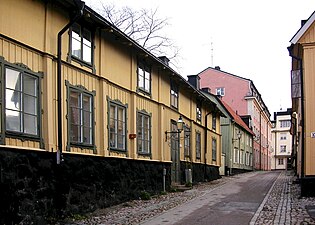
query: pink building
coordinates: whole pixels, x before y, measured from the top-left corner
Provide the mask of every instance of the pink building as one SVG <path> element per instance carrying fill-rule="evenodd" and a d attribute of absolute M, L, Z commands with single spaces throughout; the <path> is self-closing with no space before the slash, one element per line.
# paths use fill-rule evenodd
<path fill-rule="evenodd" d="M 203 88 L 207 87 L 210 88 L 212 94 L 220 95 L 224 101 L 234 109 L 240 117 L 247 118 L 251 116 L 252 124 L 248 124 L 252 129 L 255 134 L 254 141 L 254 168 L 260 170 L 270 170 L 271 130 L 271 124 L 270 117 L 271 115 L 260 94 L 254 84 L 252 80 L 229 73 L 221 71 L 219 67 L 212 68 L 208 67 L 197 75 L 200 77 L 200 87 Z"/>

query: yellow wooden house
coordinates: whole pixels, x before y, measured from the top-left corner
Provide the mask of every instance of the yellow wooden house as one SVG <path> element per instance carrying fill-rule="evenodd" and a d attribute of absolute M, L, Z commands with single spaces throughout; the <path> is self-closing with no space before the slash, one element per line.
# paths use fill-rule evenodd
<path fill-rule="evenodd" d="M 291 84 L 292 110 L 291 131 L 293 142 L 292 156 L 294 168 L 298 177 L 301 182 L 301 196 L 315 196 L 314 183 L 315 185 L 315 166 L 314 162 L 315 158 L 315 151 L 314 147 L 315 143 L 315 122 L 313 113 L 315 110 L 314 100 L 315 100 L 314 80 L 315 74 L 315 66 L 314 62 L 315 50 L 315 11 L 307 20 L 303 20 L 300 28 L 290 41 L 292 46 L 288 47 L 290 56 L 292 59 Z"/>
<path fill-rule="evenodd" d="M 74 211 L 83 212 L 118 203 L 136 197 L 142 190 L 154 193 L 170 188 L 172 184 L 182 184 L 220 178 L 219 171 L 221 155 L 220 110 L 195 87 L 169 66 L 167 58 L 155 56 L 140 46 L 121 31 L 79 0 L 2 0 L 0 4 L 0 57 L 1 79 L 0 120 L 1 144 L 0 159 L 2 174 L 11 174 L 19 180 L 41 180 L 33 187 L 28 186 L 27 192 L 36 193 L 34 189 L 46 188 L 52 199 L 43 201 L 44 207 L 21 207 L 12 211 L 21 216 L 11 220 L 3 219 L 2 223 L 17 222 L 26 214 L 34 211 L 46 213 L 47 208 L 54 208 L 53 213 L 60 212 L 70 215 Z M 1 175 L 2 184 L 11 185 L 12 191 L 19 191 L 17 181 Z M 42 201 L 43 197 L 33 196 L 32 201 Z M 8 204 L 25 204 L 21 202 L 13 203 L 10 199 Z M 20 170 L 26 173 L 21 176 Z"/>

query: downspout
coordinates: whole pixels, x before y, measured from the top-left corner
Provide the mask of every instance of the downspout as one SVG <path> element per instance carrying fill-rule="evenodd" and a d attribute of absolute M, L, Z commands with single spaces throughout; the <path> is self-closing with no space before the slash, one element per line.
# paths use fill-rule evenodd
<path fill-rule="evenodd" d="M 262 112 L 263 111 L 260 111 L 260 115 L 259 130 L 259 136 L 260 134 L 259 143 L 259 151 L 260 149 L 259 153 L 260 151 L 259 158 L 259 169 L 262 170 L 262 164 L 261 166 L 262 160 L 262 149 L 261 144 L 262 144 L 261 140 L 262 138 L 261 125 L 262 122 L 261 121 L 262 114 L 261 116 Z"/>
<path fill-rule="evenodd" d="M 206 172 L 207 162 L 206 158 L 207 160 L 207 147 L 208 141 L 207 141 L 208 125 L 208 116 L 212 113 L 211 111 L 209 112 L 205 115 L 205 147 L 204 151 L 205 149 L 204 153 L 205 151 L 204 155 L 205 159 L 204 166 L 204 177 L 206 177 Z"/>
<path fill-rule="evenodd" d="M 305 164 L 304 160 L 305 156 L 305 140 L 304 136 L 305 134 L 305 130 L 304 132 L 305 127 L 304 102 L 304 88 L 303 69 L 303 63 L 302 58 L 301 58 L 297 56 L 293 55 L 293 49 L 294 45 L 292 43 L 291 46 L 288 47 L 289 55 L 291 57 L 299 62 L 300 75 L 301 83 L 301 119 L 302 129 L 302 133 L 301 150 L 302 148 L 301 157 L 301 168 L 302 166 L 301 173 L 301 180 L 304 176 L 304 168 Z"/>
<path fill-rule="evenodd" d="M 62 58 L 62 36 L 79 18 L 83 15 L 83 11 L 85 6 L 85 3 L 79 0 L 73 0 L 73 1 L 76 6 L 76 14 L 70 21 L 63 29 L 59 31 L 58 35 L 57 46 L 57 97 L 58 107 L 57 105 L 58 111 L 58 127 L 57 125 L 58 133 L 58 141 L 57 160 L 57 164 L 60 164 L 61 161 L 63 161 L 62 152 L 63 139 L 62 124 L 62 78 L 61 73 L 62 61 L 61 56 Z"/>

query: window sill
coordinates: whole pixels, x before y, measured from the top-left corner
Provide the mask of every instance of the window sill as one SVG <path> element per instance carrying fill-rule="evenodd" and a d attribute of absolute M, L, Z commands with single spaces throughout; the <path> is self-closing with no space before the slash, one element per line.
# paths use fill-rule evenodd
<path fill-rule="evenodd" d="M 82 66 L 88 67 L 89 69 L 94 70 L 93 63 L 90 63 L 80 59 L 81 58 L 74 57 L 76 56 L 71 55 L 71 60 L 72 60 L 77 63 L 81 65 Z"/>
<path fill-rule="evenodd" d="M 151 153 L 138 152 L 137 151 L 138 155 L 143 156 L 151 156 Z"/>

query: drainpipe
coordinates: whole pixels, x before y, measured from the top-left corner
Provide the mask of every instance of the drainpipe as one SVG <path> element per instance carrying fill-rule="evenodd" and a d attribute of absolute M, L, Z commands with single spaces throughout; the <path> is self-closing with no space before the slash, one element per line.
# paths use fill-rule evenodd
<path fill-rule="evenodd" d="M 85 3 L 79 0 L 75 0 L 73 1 L 76 7 L 76 14 L 70 21 L 63 29 L 59 31 L 58 35 L 57 50 L 57 95 L 58 107 L 57 105 L 58 111 L 58 127 L 57 125 L 58 133 L 58 141 L 57 160 L 57 164 L 60 164 L 61 161 L 63 161 L 62 152 L 63 135 L 62 128 L 62 78 L 61 73 L 62 61 L 61 56 L 62 58 L 61 52 L 62 54 L 62 35 L 80 18 L 83 14 Z"/>
<path fill-rule="evenodd" d="M 294 45 L 292 43 L 291 46 L 288 47 L 289 55 L 291 57 L 299 62 L 300 75 L 301 83 L 301 115 L 302 133 L 301 150 L 301 168 L 302 166 L 301 173 L 301 179 L 304 178 L 304 168 L 305 164 L 304 160 L 305 156 L 305 137 L 304 139 L 305 131 L 305 125 L 304 102 L 304 88 L 303 69 L 303 62 L 302 58 L 299 57 L 294 55 L 293 50 Z"/>
<path fill-rule="evenodd" d="M 204 166 L 205 167 L 204 172 L 204 177 L 206 177 L 206 172 L 207 162 L 206 158 L 207 156 L 207 143 L 208 143 L 207 139 L 208 127 L 207 128 L 208 120 L 208 116 L 212 113 L 211 111 L 209 112 L 205 115 L 205 151 L 204 155 L 205 159 Z"/>

